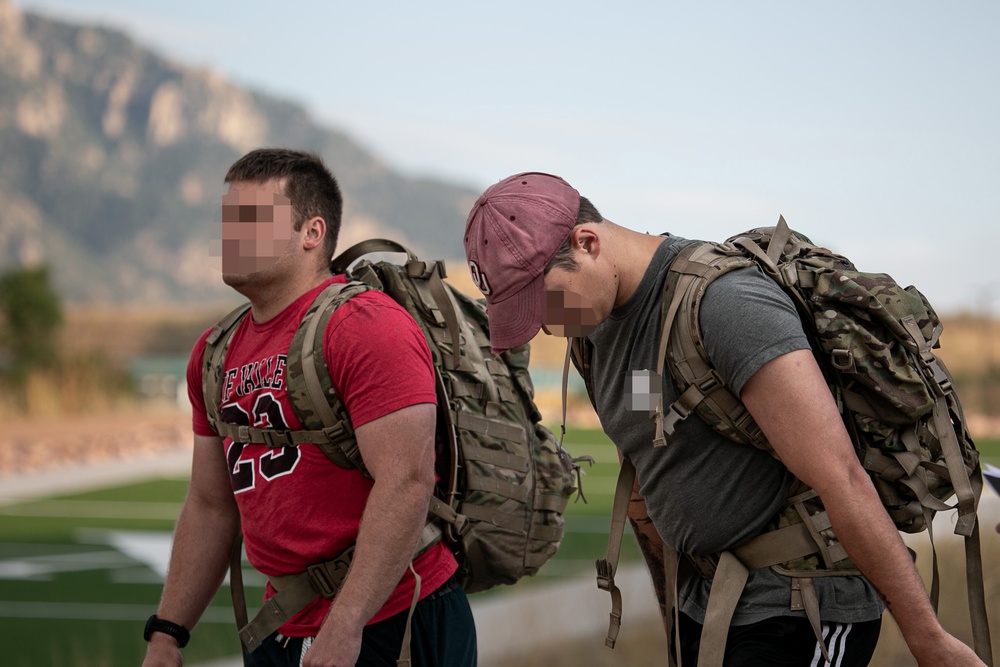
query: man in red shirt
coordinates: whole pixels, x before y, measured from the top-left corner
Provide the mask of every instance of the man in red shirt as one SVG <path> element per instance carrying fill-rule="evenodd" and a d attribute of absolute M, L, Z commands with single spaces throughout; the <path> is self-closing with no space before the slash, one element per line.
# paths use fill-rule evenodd
<path fill-rule="evenodd" d="M 334 598 L 319 597 L 282 625 L 247 657 L 251 665 L 355 666 L 396 665 L 418 576 L 421 600 L 413 613 L 412 665 L 472 666 L 476 663 L 475 629 L 466 597 L 453 575 L 458 565 L 444 543 L 438 543 L 414 558 L 434 484 L 435 385 L 431 355 L 417 325 L 390 297 L 374 290 L 355 296 L 333 313 L 325 330 L 324 353 L 334 387 L 350 415 L 359 449 L 372 478 L 333 464 L 316 445 L 275 448 L 220 437 L 208 421 L 202 387 L 202 360 L 208 331 L 194 345 L 186 376 L 193 410 L 194 449 L 191 484 L 177 524 L 167 581 L 156 616 L 147 625 L 147 666 L 181 664 L 180 649 L 223 580 L 233 543 L 242 527 L 248 561 L 270 579 L 297 574 L 356 545 L 351 570 Z M 224 359 L 220 396 L 215 396 L 222 421 L 260 428 L 302 430 L 288 397 L 286 360 L 290 342 L 308 307 L 327 285 L 346 280 L 329 272 L 339 230 L 342 202 L 337 182 L 316 155 L 281 149 L 260 149 L 247 154 L 230 167 L 222 208 L 223 280 L 249 300 L 252 308 L 234 332 Z M 265 598 L 276 592 L 269 582 Z"/>

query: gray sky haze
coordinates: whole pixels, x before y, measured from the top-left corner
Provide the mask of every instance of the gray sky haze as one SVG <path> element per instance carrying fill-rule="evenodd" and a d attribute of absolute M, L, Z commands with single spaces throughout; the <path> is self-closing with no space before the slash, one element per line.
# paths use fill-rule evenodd
<path fill-rule="evenodd" d="M 558 173 L 589 197 L 607 218 L 636 230 L 718 240 L 748 228 L 773 224 L 782 213 L 791 226 L 852 258 L 862 270 L 885 271 L 904 284 L 915 283 L 943 313 L 1000 306 L 1000 184 L 1000 3 L 984 0 L 938 3 L 923 0 L 822 3 L 769 0 L 690 3 L 625 1 L 389 2 L 129 0 L 13 0 L 17 6 L 54 17 L 117 26 L 174 61 L 215 69 L 234 82 L 301 102 L 319 121 L 348 133 L 388 163 L 408 173 L 440 177 L 479 189 L 520 170 Z"/>

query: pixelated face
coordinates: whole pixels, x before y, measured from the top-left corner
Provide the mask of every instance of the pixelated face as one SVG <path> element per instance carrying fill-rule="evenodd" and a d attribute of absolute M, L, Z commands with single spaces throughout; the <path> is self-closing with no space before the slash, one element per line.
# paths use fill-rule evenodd
<path fill-rule="evenodd" d="M 648 412 L 651 416 L 659 405 L 662 389 L 662 377 L 655 372 L 647 370 L 634 370 L 626 379 L 625 400 L 629 410 L 636 412 Z"/>
<path fill-rule="evenodd" d="M 273 181 L 264 184 L 252 183 L 233 183 L 226 194 L 222 196 L 221 240 L 222 271 L 224 275 L 248 274 L 262 271 L 272 267 L 286 251 L 293 236 L 293 211 L 291 202 L 280 190 L 279 184 Z"/>
<path fill-rule="evenodd" d="M 584 279 L 579 272 L 571 272 L 561 268 L 553 268 L 544 277 L 545 295 L 545 303 L 542 327 L 547 334 L 568 337 L 580 337 L 588 335 L 594 331 L 602 320 L 596 309 Z"/>
<path fill-rule="evenodd" d="M 547 290 L 545 296 L 545 309 L 543 323 L 543 330 L 552 335 L 567 337 L 581 337 L 593 332 L 599 323 L 597 315 L 588 298 L 581 294 L 571 291 L 557 289 L 552 291 Z"/>

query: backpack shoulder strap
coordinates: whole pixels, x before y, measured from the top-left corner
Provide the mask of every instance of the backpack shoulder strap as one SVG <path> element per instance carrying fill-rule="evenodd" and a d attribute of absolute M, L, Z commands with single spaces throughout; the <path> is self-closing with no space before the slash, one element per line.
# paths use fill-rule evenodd
<path fill-rule="evenodd" d="M 228 344 L 239 323 L 250 309 L 250 305 L 248 301 L 234 309 L 216 324 L 207 338 L 202 360 L 202 378 L 203 398 L 209 423 L 215 431 L 219 433 L 220 421 L 220 391 L 224 360 Z"/>
<path fill-rule="evenodd" d="M 334 311 L 353 297 L 372 288 L 359 282 L 332 283 L 318 295 L 303 317 L 289 346 L 287 360 L 288 374 L 287 378 L 289 398 L 299 420 L 306 431 L 324 431 L 328 437 L 314 442 L 334 463 L 342 467 L 360 469 L 365 476 L 370 476 L 361 458 L 349 416 L 332 383 L 324 352 L 326 326 Z"/>
<path fill-rule="evenodd" d="M 763 436 L 739 400 L 728 389 L 709 361 L 701 335 L 699 317 L 701 300 L 711 282 L 730 271 L 751 266 L 755 263 L 733 246 L 703 242 L 690 244 L 682 248 L 669 267 L 663 290 L 661 335 L 657 355 L 657 374 L 662 378 L 669 359 L 669 370 L 680 392 L 679 398 L 664 411 L 661 395 L 653 417 L 656 423 L 653 446 L 663 446 L 676 429 L 677 425 L 696 410 L 703 411 L 711 423 L 723 421 L 717 415 L 728 416 L 726 422 L 735 427 L 731 439 L 760 445 L 763 441 Z"/>
<path fill-rule="evenodd" d="M 286 378 L 289 397 L 296 415 L 303 426 L 302 430 L 283 431 L 271 428 L 261 428 L 224 422 L 219 415 L 219 395 L 226 348 L 237 325 L 249 310 L 249 303 L 239 307 L 220 321 L 207 338 L 203 364 L 203 388 L 209 421 L 218 434 L 245 443 L 261 444 L 271 447 L 297 446 L 305 443 L 317 445 L 335 464 L 345 468 L 360 469 L 365 476 L 370 476 L 361 458 L 347 411 L 332 385 L 324 354 L 325 326 L 334 311 L 349 299 L 372 288 L 362 282 L 333 283 L 320 292 L 303 317 L 290 344 L 286 363 L 288 370 Z"/>
<path fill-rule="evenodd" d="M 569 343 L 570 347 L 570 359 L 584 381 L 591 403 L 596 406 L 592 387 L 591 360 L 593 348 L 593 344 L 585 337 L 575 337 L 570 339 Z"/>

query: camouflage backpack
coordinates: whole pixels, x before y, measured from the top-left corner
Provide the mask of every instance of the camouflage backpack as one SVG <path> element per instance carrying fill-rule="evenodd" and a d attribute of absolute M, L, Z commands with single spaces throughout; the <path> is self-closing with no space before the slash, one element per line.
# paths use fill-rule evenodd
<path fill-rule="evenodd" d="M 407 310 L 421 328 L 434 360 L 438 398 L 436 464 L 439 481 L 431 501 L 431 512 L 417 554 L 444 537 L 459 562 L 458 578 L 469 594 L 532 575 L 558 551 L 564 528 L 563 512 L 579 480 L 578 467 L 552 433 L 540 423 L 541 416 L 533 401 L 533 388 L 528 372 L 529 348 L 527 344 L 495 356 L 491 354 L 485 306 L 446 284 L 443 261 L 421 262 L 411 251 L 392 241 L 376 239 L 357 244 L 332 260 L 333 273 L 347 273 L 350 283 L 330 285 L 319 294 L 300 323 L 287 352 L 287 389 L 303 431 L 278 431 L 222 422 L 218 409 L 219 386 L 227 342 L 249 306 L 240 307 L 219 323 L 207 339 L 203 375 L 209 420 L 220 434 L 240 442 L 282 447 L 308 443 L 318 445 L 335 464 L 367 472 L 358 450 L 349 415 L 333 388 L 324 355 L 325 326 L 334 310 L 354 296 L 371 289 L 382 290 Z M 248 624 L 243 600 L 234 598 L 241 639 L 249 651 L 316 596 L 333 597 L 348 572 L 351 549 L 333 560 L 312 566 L 306 573 L 271 580 L 278 592 Z M 405 264 L 362 261 L 348 272 L 355 260 L 373 253 L 398 252 L 408 255 Z M 239 575 L 239 560 L 231 570 L 234 581 Z"/>
<path fill-rule="evenodd" d="M 682 248 L 669 267 L 665 282 L 657 373 L 662 378 L 666 364 L 680 396 L 671 406 L 656 405 L 654 447 L 667 446 L 678 424 L 693 413 L 725 437 L 773 452 L 757 424 L 711 365 L 703 344 L 699 321 L 699 305 L 711 281 L 730 271 L 757 265 L 791 296 L 862 464 L 869 473 L 890 517 L 903 533 L 929 531 L 933 548 L 932 518 L 937 511 L 957 509 L 956 533 L 965 537 L 968 593 L 976 653 L 988 664 L 992 664 L 976 512 L 982 484 L 978 453 L 965 425 L 962 408 L 947 369 L 934 352 L 943 327 L 931 306 L 915 287 L 902 288 L 886 274 L 860 273 L 848 259 L 816 246 L 780 219 L 776 227 L 751 230 L 722 243 L 693 243 Z M 674 604 L 669 592 L 678 568 L 689 567 L 714 582 L 711 602 L 724 613 L 703 630 L 699 666 L 721 665 L 730 620 L 750 570 L 767 566 L 792 577 L 792 609 L 804 610 L 826 655 L 819 629 L 819 606 L 811 577 L 858 573 L 834 534 L 818 495 L 799 481 L 770 530 L 738 548 L 709 559 L 667 554 L 667 610 Z M 612 593 L 614 611 L 607 644 L 613 647 L 620 620 L 620 594 L 614 584 L 620 541 L 636 469 L 624 460 L 615 501 L 608 557 L 598 562 L 598 586 Z M 573 339 L 573 361 L 589 384 L 589 349 L 585 339 Z M 936 610 L 939 592 L 937 553 L 933 549 L 933 579 L 930 596 Z"/>

